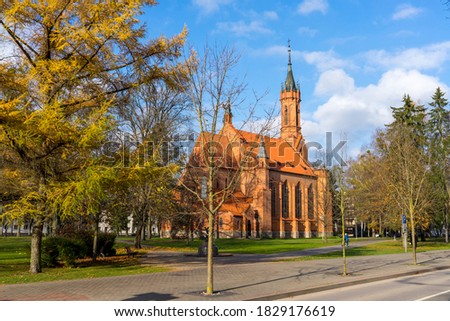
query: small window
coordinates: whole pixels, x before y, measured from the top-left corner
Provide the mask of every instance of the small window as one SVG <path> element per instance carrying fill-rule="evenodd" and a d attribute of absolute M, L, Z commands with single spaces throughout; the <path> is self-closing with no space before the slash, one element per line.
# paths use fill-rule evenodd
<path fill-rule="evenodd" d="M 288 125 L 288 108 L 286 104 L 284 107 L 284 112 L 285 118 L 284 116 L 285 124 L 286 125 Z"/>

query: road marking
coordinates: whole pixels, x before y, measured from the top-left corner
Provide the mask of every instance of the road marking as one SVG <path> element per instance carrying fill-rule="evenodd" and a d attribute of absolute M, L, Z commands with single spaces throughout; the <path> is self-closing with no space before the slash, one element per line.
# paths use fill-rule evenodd
<path fill-rule="evenodd" d="M 415 301 L 424 301 L 435 297 L 440 295 L 445 294 L 450 292 L 450 290 L 448 290 L 432 295 L 422 298 L 421 298 Z"/>

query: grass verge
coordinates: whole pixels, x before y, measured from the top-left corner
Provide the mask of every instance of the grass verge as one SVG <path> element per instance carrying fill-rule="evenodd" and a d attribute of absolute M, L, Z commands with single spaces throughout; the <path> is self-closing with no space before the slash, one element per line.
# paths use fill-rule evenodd
<path fill-rule="evenodd" d="M 383 242 L 379 242 L 359 247 L 353 247 L 351 244 L 346 250 L 346 256 L 351 257 L 392 254 L 398 254 L 405 253 L 405 251 L 401 240 L 390 240 Z M 423 242 L 418 242 L 417 253 L 438 250 L 450 250 L 450 245 L 440 241 L 427 241 Z M 295 261 L 316 260 L 321 259 L 342 258 L 342 251 L 336 251 L 323 254 L 309 256 L 305 256 L 291 259 L 282 260 L 285 261 Z M 408 245 L 407 252 L 412 254 L 412 248 Z"/>
<path fill-rule="evenodd" d="M 220 253 L 251 254 L 268 254 L 315 248 L 339 244 L 342 242 L 340 238 L 333 237 L 324 242 L 321 238 L 303 239 L 221 239 L 215 240 L 215 244 L 218 246 Z M 172 250 L 188 252 L 197 252 L 198 247 L 204 242 L 200 240 L 196 240 L 188 242 L 187 240 L 178 240 L 155 238 L 143 241 L 143 244 L 149 246 L 154 249 L 171 251 Z M 118 238 L 119 242 L 121 239 L 131 241 L 133 238 Z"/>
<path fill-rule="evenodd" d="M 29 254 L 30 238 L 26 237 L 9 237 L 5 238 L 0 238 L 0 284 L 12 284 L 38 282 L 48 281 L 65 280 L 93 278 L 113 276 L 152 273 L 169 271 L 169 269 L 161 266 L 152 266 L 142 265 L 139 260 L 139 254 L 137 258 L 129 258 L 123 248 L 117 248 L 117 255 L 113 257 L 99 258 L 95 263 L 90 259 L 86 259 L 77 261 L 77 266 L 73 268 L 64 267 L 50 268 L 43 268 L 43 272 L 38 274 L 33 274 L 29 272 Z M 143 255 L 144 250 L 137 251 Z"/>

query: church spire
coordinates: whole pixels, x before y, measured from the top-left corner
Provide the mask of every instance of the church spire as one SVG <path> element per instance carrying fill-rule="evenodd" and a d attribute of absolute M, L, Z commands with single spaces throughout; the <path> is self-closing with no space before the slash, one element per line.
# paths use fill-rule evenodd
<path fill-rule="evenodd" d="M 291 56 L 291 51 L 290 40 L 288 40 L 288 69 L 285 83 L 283 87 L 283 91 L 297 91 L 297 89 L 295 83 L 292 69 Z"/>
<path fill-rule="evenodd" d="M 224 124 L 232 124 L 232 120 L 231 103 L 229 99 L 224 105 L 224 111 L 225 109 L 224 118 Z"/>
<path fill-rule="evenodd" d="M 290 41 L 288 41 L 288 69 L 286 79 L 282 86 L 280 95 L 281 109 L 281 138 L 293 142 L 299 137 L 301 136 L 300 128 L 300 106 L 301 96 L 299 84 L 295 84 L 292 68 L 291 55 L 291 50 Z"/>

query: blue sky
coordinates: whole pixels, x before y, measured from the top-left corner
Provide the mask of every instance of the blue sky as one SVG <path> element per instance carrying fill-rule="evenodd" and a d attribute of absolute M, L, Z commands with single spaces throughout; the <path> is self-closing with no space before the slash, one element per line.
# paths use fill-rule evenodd
<path fill-rule="evenodd" d="M 416 0 L 408 1 L 386 0 L 273 0 L 269 1 L 253 0 L 161 0 L 158 5 L 147 9 L 143 17 L 147 24 L 150 36 L 177 34 L 186 25 L 189 30 L 188 43 L 201 49 L 206 42 L 233 45 L 242 56 L 236 72 L 244 77 L 249 89 L 247 95 L 251 97 L 253 90 L 260 94 L 269 91 L 258 107 L 262 110 L 278 105 L 280 84 L 285 79 L 287 64 L 287 39 L 291 40 L 294 77 L 300 84 L 302 95 L 301 111 L 302 131 L 307 140 L 324 143 L 326 132 L 332 132 L 335 140 L 345 135 L 348 140 L 347 155 L 353 157 L 370 141 L 375 129 L 391 121 L 390 106 L 400 106 L 403 95 L 408 92 L 415 101 L 425 104 L 431 101 L 431 96 L 439 85 L 446 93 L 450 84 L 449 62 L 450 58 L 450 14 L 442 0 Z"/>

